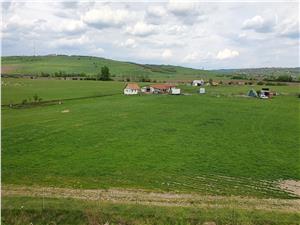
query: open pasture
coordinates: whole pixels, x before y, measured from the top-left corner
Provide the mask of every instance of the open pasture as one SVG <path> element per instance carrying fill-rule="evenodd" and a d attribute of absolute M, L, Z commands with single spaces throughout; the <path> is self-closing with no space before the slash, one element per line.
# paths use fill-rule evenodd
<path fill-rule="evenodd" d="M 2 180 L 3 184 L 36 185 L 82 188 L 102 188 L 119 187 L 171 191 L 196 192 L 207 194 L 238 195 L 288 197 L 288 194 L 277 188 L 276 181 L 283 179 L 300 179 L 299 144 L 299 99 L 294 95 L 298 87 L 275 87 L 292 94 L 285 96 L 278 96 L 268 101 L 231 95 L 243 91 L 234 87 L 211 87 L 206 90 L 217 94 L 181 96 L 155 95 L 143 96 L 125 96 L 121 94 L 123 84 L 115 82 L 71 81 L 48 81 L 46 86 L 42 86 L 43 80 L 2 79 L 2 82 L 25 82 L 25 86 L 4 86 L 2 90 L 2 102 L 8 102 L 12 99 L 17 102 L 28 94 L 36 93 L 46 99 L 81 97 L 108 93 L 116 95 L 101 97 L 66 101 L 61 105 L 43 106 L 24 109 L 16 109 L 2 108 Z M 186 87 L 190 93 L 195 93 L 196 88 Z"/>

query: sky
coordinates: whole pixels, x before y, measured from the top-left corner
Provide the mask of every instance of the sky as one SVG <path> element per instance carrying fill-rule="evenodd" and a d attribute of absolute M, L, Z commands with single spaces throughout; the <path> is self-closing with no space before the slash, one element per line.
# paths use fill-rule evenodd
<path fill-rule="evenodd" d="M 1 4 L 2 15 L 1 50 L 3 56 L 18 55 L 42 55 L 51 54 L 88 55 L 138 63 L 159 64 L 169 64 L 204 69 L 275 67 L 299 67 L 299 1 L 271 2 L 233 2 L 216 1 L 212 2 L 194 2 L 171 1 L 149 2 L 98 2 L 91 1 L 77 2 L 8 1 Z"/>

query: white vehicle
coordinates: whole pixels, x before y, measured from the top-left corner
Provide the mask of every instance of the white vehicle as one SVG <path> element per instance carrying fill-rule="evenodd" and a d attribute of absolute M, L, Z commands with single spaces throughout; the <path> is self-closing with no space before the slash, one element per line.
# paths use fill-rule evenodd
<path fill-rule="evenodd" d="M 261 94 L 260 97 L 262 99 L 268 99 L 268 96 L 267 96 L 263 94 Z"/>

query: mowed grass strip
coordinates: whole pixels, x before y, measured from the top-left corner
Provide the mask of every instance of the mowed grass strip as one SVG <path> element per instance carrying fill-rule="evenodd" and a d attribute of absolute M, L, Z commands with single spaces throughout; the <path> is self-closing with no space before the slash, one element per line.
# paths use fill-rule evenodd
<path fill-rule="evenodd" d="M 262 224 L 283 225 L 297 225 L 299 221 L 300 217 L 299 213 L 293 212 L 285 212 L 257 210 L 245 210 L 237 208 L 217 208 L 209 207 L 205 208 L 193 207 L 170 207 L 148 206 L 136 204 L 115 204 L 96 201 L 87 201 L 67 199 L 43 198 L 21 197 L 2 197 L 2 215 L 1 220 L 2 224 L 46 224 L 50 222 L 58 224 L 103 224 L 107 223 L 112 224 L 159 224 L 163 225 L 174 224 L 182 225 L 203 224 L 206 222 L 214 222 L 219 225 L 234 225 L 239 224 L 258 225 Z"/>
<path fill-rule="evenodd" d="M 2 109 L 2 181 L 6 184 L 16 184 L 84 188 L 101 188 L 118 187 L 151 189 L 169 191 L 199 192 L 204 194 L 243 195 L 285 198 L 289 195 L 278 189 L 275 182 L 280 179 L 300 179 L 299 146 L 299 100 L 294 96 L 279 96 L 269 101 L 265 101 L 252 98 L 203 96 L 123 96 L 121 94 L 116 96 L 72 101 L 59 105 L 26 109 Z M 68 109 L 68 113 L 61 112 Z"/>

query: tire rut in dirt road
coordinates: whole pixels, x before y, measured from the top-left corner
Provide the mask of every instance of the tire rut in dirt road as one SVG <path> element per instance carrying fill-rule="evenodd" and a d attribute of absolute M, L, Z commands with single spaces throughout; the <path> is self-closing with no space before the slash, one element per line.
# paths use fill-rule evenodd
<path fill-rule="evenodd" d="M 67 198 L 84 200 L 108 202 L 124 204 L 137 204 L 161 206 L 197 207 L 204 208 L 230 208 L 266 210 L 290 212 L 300 212 L 300 199 L 264 199 L 236 196 L 217 196 L 194 194 L 184 194 L 160 192 L 153 192 L 137 189 L 74 189 L 64 188 L 42 187 L 4 185 L 2 188 L 2 196 L 20 196 L 35 197 L 58 198 Z"/>

